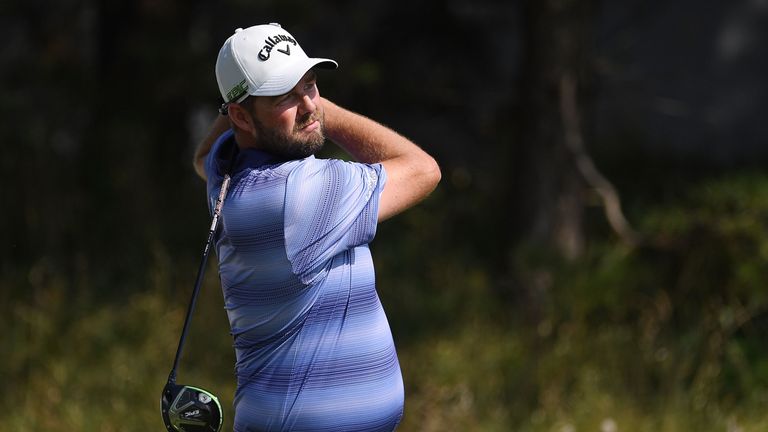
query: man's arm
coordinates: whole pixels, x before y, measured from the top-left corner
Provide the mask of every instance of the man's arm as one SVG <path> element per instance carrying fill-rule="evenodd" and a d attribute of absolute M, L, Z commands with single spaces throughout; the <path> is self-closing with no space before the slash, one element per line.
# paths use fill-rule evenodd
<path fill-rule="evenodd" d="M 208 180 L 204 168 L 205 158 L 210 151 L 213 144 L 219 136 L 230 128 L 230 121 L 226 116 L 218 115 L 218 116 L 212 125 L 208 134 L 202 142 L 200 142 L 195 151 L 193 163 L 195 171 L 203 180 Z"/>
<path fill-rule="evenodd" d="M 322 102 L 325 112 L 325 132 L 327 137 L 351 155 L 357 161 L 367 163 L 382 163 L 387 173 L 387 182 L 380 198 L 378 218 L 380 222 L 414 205 L 428 196 L 436 187 L 441 177 L 439 166 L 434 159 L 414 143 L 390 129 L 370 119 L 340 107 L 323 98 Z"/>

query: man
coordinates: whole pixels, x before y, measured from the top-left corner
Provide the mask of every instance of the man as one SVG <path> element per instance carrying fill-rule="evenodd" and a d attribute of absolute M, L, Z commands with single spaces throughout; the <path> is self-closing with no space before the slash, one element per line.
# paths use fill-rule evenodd
<path fill-rule="evenodd" d="M 221 228 L 216 245 L 222 288 L 236 353 L 235 431 L 391 431 L 397 427 L 403 412 L 403 383 L 390 329 L 375 289 L 373 265 L 368 245 L 375 235 L 377 223 L 401 212 L 426 197 L 439 183 L 440 171 L 434 159 L 409 140 L 379 124 L 320 97 L 314 68 L 336 68 L 334 60 L 309 58 L 292 35 L 275 23 L 237 30 L 222 46 L 215 69 L 224 106 L 209 135 L 195 151 L 195 169 L 207 181 L 210 206 L 215 202 L 225 174 L 231 171 L 232 183 L 222 211 Z M 347 152 L 358 162 L 316 159 L 314 155 L 327 138 Z"/>

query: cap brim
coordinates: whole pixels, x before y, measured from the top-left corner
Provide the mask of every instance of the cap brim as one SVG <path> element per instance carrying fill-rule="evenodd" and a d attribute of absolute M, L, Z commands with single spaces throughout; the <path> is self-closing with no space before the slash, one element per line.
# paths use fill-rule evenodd
<path fill-rule="evenodd" d="M 335 69 L 339 66 L 336 61 L 330 59 L 320 58 L 308 58 L 291 64 L 279 72 L 274 74 L 258 88 L 249 90 L 248 94 L 252 96 L 276 96 L 285 94 L 291 91 L 293 88 L 309 70 L 315 67 L 326 69 Z"/>

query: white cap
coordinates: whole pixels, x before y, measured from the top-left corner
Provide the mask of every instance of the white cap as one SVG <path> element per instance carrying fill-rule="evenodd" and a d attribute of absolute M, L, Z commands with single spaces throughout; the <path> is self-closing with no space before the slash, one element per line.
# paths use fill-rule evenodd
<path fill-rule="evenodd" d="M 292 35 L 275 23 L 253 26 L 245 29 L 239 28 L 224 43 L 218 55 L 215 70 L 219 89 L 225 104 L 232 102 L 239 102 L 249 95 L 256 96 L 274 96 L 288 93 L 309 69 L 316 66 L 332 69 L 338 66 L 334 60 L 319 58 L 309 58 Z"/>

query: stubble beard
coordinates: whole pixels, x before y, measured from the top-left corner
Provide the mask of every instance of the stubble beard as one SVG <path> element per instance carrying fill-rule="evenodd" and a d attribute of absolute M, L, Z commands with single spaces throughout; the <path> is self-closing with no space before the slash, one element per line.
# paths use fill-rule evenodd
<path fill-rule="evenodd" d="M 267 128 L 253 116 L 252 116 L 257 132 L 257 138 L 260 148 L 267 152 L 286 160 L 302 159 L 312 155 L 319 151 L 323 147 L 325 142 L 324 129 L 324 116 L 322 112 L 318 110 L 313 113 L 306 115 L 295 124 L 292 132 L 287 134 L 274 128 Z M 320 124 L 318 128 L 307 136 L 302 136 L 301 128 L 302 129 L 313 122 L 317 120 Z"/>

